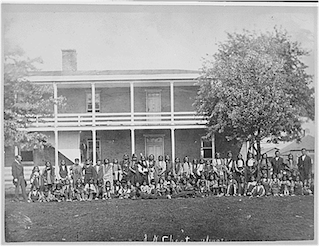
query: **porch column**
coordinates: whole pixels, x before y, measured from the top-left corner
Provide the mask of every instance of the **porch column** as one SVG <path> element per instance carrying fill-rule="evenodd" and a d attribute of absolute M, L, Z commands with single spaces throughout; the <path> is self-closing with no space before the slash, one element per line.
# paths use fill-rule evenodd
<path fill-rule="evenodd" d="M 171 124 L 174 124 L 174 88 L 173 81 L 171 81 L 170 84 L 170 98 L 171 114 Z"/>
<path fill-rule="evenodd" d="M 58 178 L 60 178 L 59 173 L 59 159 L 58 159 L 59 157 L 58 152 L 59 154 L 58 150 L 59 146 L 58 148 L 58 131 L 56 127 L 54 131 L 55 139 L 55 166 L 54 164 L 55 168 L 55 176 Z"/>
<path fill-rule="evenodd" d="M 175 129 L 173 128 L 171 128 L 171 139 L 172 155 L 172 163 L 174 162 L 175 158 Z"/>
<path fill-rule="evenodd" d="M 131 121 L 131 125 L 133 125 L 134 117 L 134 89 L 133 82 L 130 82 L 130 105 Z"/>
<path fill-rule="evenodd" d="M 92 99 L 92 118 L 93 126 L 95 126 L 95 118 L 96 110 L 95 105 L 96 107 L 95 102 L 95 93 L 96 95 L 95 90 L 95 83 L 91 83 Z"/>
<path fill-rule="evenodd" d="M 212 144 L 212 159 L 215 158 L 215 138 L 214 133 L 211 138 Z"/>
<path fill-rule="evenodd" d="M 135 152 L 135 130 L 133 129 L 131 129 L 131 154 L 134 154 Z"/>
<path fill-rule="evenodd" d="M 93 128 L 92 133 L 93 149 L 93 160 L 92 160 L 94 165 L 95 165 L 97 160 L 96 159 L 96 130 L 94 129 Z"/>
<path fill-rule="evenodd" d="M 55 83 L 53 83 L 54 95 L 54 126 L 55 144 L 55 164 L 54 162 L 55 169 L 55 173 L 56 177 L 59 177 L 59 156 L 58 154 L 59 152 L 58 147 L 59 149 L 58 142 L 58 129 L 57 131 L 58 123 L 58 106 L 56 101 L 58 96 L 57 95 L 57 84 Z"/>

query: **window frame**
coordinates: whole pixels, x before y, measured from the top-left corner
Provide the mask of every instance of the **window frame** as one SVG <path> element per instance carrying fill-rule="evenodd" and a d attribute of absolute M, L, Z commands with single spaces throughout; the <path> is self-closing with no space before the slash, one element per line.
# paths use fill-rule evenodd
<path fill-rule="evenodd" d="M 210 139 L 204 136 L 201 137 L 201 142 L 200 155 L 203 159 L 207 160 L 208 159 L 213 159 L 214 157 L 212 155 L 213 146 L 212 145 L 212 139 Z M 205 157 L 205 151 L 203 150 L 210 150 L 211 152 L 211 157 Z M 210 147 L 206 147 L 204 146 L 204 142 L 208 142 L 210 143 Z"/>
<path fill-rule="evenodd" d="M 86 112 L 88 113 L 92 113 L 92 94 L 91 92 L 87 92 L 86 95 Z M 96 104 L 95 112 L 98 113 L 100 112 L 101 108 L 101 99 L 100 92 L 96 92 L 95 94 L 96 100 L 95 102 Z M 91 109 L 89 109 L 89 99 L 91 102 Z M 97 100 L 98 102 L 98 109 L 97 106 Z M 98 101 L 97 99 L 98 97 Z"/>

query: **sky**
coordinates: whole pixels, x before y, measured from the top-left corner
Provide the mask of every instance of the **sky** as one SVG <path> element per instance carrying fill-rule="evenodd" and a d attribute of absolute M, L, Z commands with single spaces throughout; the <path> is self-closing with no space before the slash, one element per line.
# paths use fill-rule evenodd
<path fill-rule="evenodd" d="M 61 49 L 76 49 L 78 58 L 78 70 L 140 69 L 181 69 L 200 70 L 202 63 L 202 59 L 207 54 L 212 55 L 217 51 L 218 43 L 226 40 L 226 32 L 240 32 L 244 29 L 260 32 L 272 31 L 274 26 L 282 27 L 287 30 L 293 41 L 301 42 L 302 47 L 311 52 L 309 57 L 304 58 L 305 63 L 309 66 L 308 71 L 311 75 L 317 73 L 316 69 L 317 39 L 317 7 L 269 6 L 203 6 L 199 5 L 187 6 L 162 6 L 95 5 L 14 5 L 2 5 L 2 13 L 4 52 L 10 51 L 18 47 L 25 51 L 26 56 L 31 58 L 40 57 L 44 60 L 41 70 L 61 70 Z"/>

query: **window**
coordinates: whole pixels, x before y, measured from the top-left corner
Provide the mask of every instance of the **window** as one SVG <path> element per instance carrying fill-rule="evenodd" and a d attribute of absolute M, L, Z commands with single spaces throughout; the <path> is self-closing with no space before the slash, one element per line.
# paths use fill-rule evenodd
<path fill-rule="evenodd" d="M 88 112 L 92 112 L 92 93 L 87 93 L 86 99 L 87 111 Z M 100 93 L 96 93 L 95 98 L 95 110 L 96 112 L 100 112 Z"/>
<path fill-rule="evenodd" d="M 21 151 L 22 162 L 33 162 L 33 151 Z"/>
<path fill-rule="evenodd" d="M 212 140 L 205 137 L 202 137 L 201 140 L 201 156 L 206 159 L 207 158 L 212 158 Z"/>

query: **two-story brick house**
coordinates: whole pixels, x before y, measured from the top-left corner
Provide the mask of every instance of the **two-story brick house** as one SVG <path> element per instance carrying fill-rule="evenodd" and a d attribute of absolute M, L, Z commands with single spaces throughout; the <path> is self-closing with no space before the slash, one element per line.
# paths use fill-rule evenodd
<path fill-rule="evenodd" d="M 61 158 L 65 158 L 71 162 L 76 158 L 97 160 L 107 158 L 122 158 L 123 154 L 142 153 L 146 155 L 152 154 L 156 156 L 169 154 L 171 158 L 188 156 L 192 158 L 211 158 L 215 151 L 214 141 L 203 138 L 206 134 L 205 129 L 205 122 L 201 116 L 197 116 L 193 104 L 198 88 L 195 81 L 199 75 L 199 71 L 179 70 L 131 70 L 77 71 L 76 50 L 62 50 L 62 71 L 41 71 L 30 74 L 28 79 L 34 83 L 53 85 L 55 98 L 61 95 L 66 98 L 66 106 L 62 108 L 54 107 L 54 117 L 48 118 L 35 118 L 33 125 L 29 127 L 29 131 L 36 131 L 45 133 L 53 147 L 51 151 L 33 151 L 33 161 L 41 165 L 44 159 L 49 159 L 57 165 Z M 96 149 L 96 155 L 93 155 L 94 149 Z"/>

